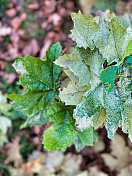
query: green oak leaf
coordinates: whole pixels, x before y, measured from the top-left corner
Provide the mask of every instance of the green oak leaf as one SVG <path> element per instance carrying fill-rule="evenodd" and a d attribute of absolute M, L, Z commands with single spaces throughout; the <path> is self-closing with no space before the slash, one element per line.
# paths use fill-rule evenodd
<path fill-rule="evenodd" d="M 103 55 L 104 59 L 108 59 L 107 60 L 110 65 L 111 63 L 116 61 L 117 62 L 122 61 L 126 56 L 127 54 L 127 57 L 130 50 L 129 45 L 130 45 L 131 48 L 131 44 L 129 42 L 131 43 L 132 35 L 132 29 L 130 28 L 127 29 L 122 26 L 121 22 L 120 22 L 116 20 L 118 19 L 114 18 L 110 21 L 112 22 L 108 22 L 108 28 L 109 32 L 108 43 L 106 46 L 100 46 L 99 49 L 100 53 Z"/>
<path fill-rule="evenodd" d="M 77 51 L 76 50 L 71 54 L 65 54 L 64 56 L 60 56 L 55 62 L 55 64 L 61 66 L 59 67 L 63 67 L 63 68 L 71 71 L 76 77 L 77 75 L 79 79 L 78 86 L 85 86 L 89 84 L 90 78 L 90 72 L 88 68 L 85 64 L 85 63 L 82 62 L 82 60 L 79 55 Z"/>
<path fill-rule="evenodd" d="M 61 52 L 62 48 L 60 44 L 61 43 L 57 43 L 53 45 L 52 45 L 46 53 L 46 56 L 44 60 L 42 60 L 39 58 L 35 58 L 30 56 L 22 57 L 16 60 L 14 66 L 16 70 L 21 72 L 22 74 L 20 78 L 20 82 L 23 87 L 26 88 L 27 92 L 23 95 L 18 95 L 12 94 L 7 97 L 11 99 L 11 100 L 15 100 L 16 104 L 20 105 L 24 110 L 28 109 L 28 114 L 31 115 L 36 113 L 42 110 L 46 109 L 47 105 L 52 101 L 54 101 L 54 98 L 57 93 L 58 95 L 58 90 L 60 82 L 61 68 L 53 63 L 59 56 Z"/>
<path fill-rule="evenodd" d="M 103 34 L 103 30 L 101 28 L 99 24 L 97 24 L 95 19 L 90 15 L 88 16 L 84 16 L 80 11 L 77 13 L 73 13 L 72 16 L 73 21 L 74 25 L 74 30 L 73 28 L 72 33 L 77 43 L 77 46 L 80 47 L 84 47 L 86 49 L 88 47 L 93 50 L 96 47 L 102 46 L 104 43 L 104 41 L 102 39 L 104 38 Z"/>
<path fill-rule="evenodd" d="M 126 114 L 126 121 L 127 123 L 126 124 L 128 128 L 128 133 L 131 140 L 132 142 L 132 100 L 131 99 L 129 100 L 130 99 L 126 100 L 126 101 L 123 106 L 124 108 L 124 110 Z"/>

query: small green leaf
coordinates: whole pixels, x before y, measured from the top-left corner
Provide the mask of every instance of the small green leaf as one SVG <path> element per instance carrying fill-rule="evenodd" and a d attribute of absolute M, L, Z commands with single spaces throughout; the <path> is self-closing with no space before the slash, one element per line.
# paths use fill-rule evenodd
<path fill-rule="evenodd" d="M 50 108 L 49 109 L 47 113 L 48 116 L 52 119 L 55 124 L 55 127 L 52 129 L 48 129 L 44 134 L 43 142 L 44 146 L 47 150 L 55 150 L 64 148 L 72 144 L 74 140 L 76 132 L 75 126 L 74 124 L 75 122 L 73 118 L 73 107 L 71 106 L 66 106 L 62 103 L 55 103 L 55 105 Z"/>
<path fill-rule="evenodd" d="M 43 138 L 43 142 L 42 143 L 44 144 L 44 148 L 51 151 L 65 148 L 68 146 L 69 146 L 73 143 L 75 136 L 76 132 L 70 129 L 72 128 L 70 128 L 66 125 L 62 126 L 61 124 L 59 125 L 58 125 L 51 129 L 49 127 L 49 129 L 45 131 Z"/>
<path fill-rule="evenodd" d="M 114 88 L 114 83 L 116 78 L 118 67 L 116 66 L 112 66 L 108 67 L 102 71 L 100 75 L 100 79 L 104 85 L 105 84 L 108 83 L 109 85 L 108 93 L 112 91 Z"/>
<path fill-rule="evenodd" d="M 77 133 L 83 144 L 87 145 L 88 146 L 93 146 L 93 127 L 91 127 L 82 131 L 78 131 Z"/>
<path fill-rule="evenodd" d="M 53 122 L 57 124 L 61 124 L 64 123 L 65 120 L 66 124 L 74 124 L 74 121 L 72 117 L 73 116 L 73 112 L 74 106 L 65 106 L 65 104 L 63 103 L 59 103 L 55 102 L 55 104 L 49 108 L 47 112 L 47 116 L 51 118 Z"/>
<path fill-rule="evenodd" d="M 80 152 L 85 146 L 77 134 L 75 135 L 74 144 L 77 152 Z"/>
<path fill-rule="evenodd" d="M 27 110 L 28 108 L 28 114 L 31 115 L 36 113 L 42 110 L 46 109 L 46 108 L 50 102 L 55 100 L 54 99 L 55 95 L 58 94 L 58 90 L 60 82 L 60 80 L 61 68 L 53 63 L 59 56 L 61 52 L 62 48 L 60 44 L 61 43 L 57 43 L 53 45 L 52 45 L 46 53 L 46 56 L 44 61 L 38 58 L 30 57 L 32 56 L 21 57 L 15 62 L 14 66 L 16 70 L 21 72 L 22 74 L 20 78 L 20 81 L 21 85 L 27 89 L 27 93 L 23 95 L 18 95 L 12 94 L 7 97 L 11 99 L 11 100 L 15 100 L 16 104 L 20 105 L 23 109 Z"/>

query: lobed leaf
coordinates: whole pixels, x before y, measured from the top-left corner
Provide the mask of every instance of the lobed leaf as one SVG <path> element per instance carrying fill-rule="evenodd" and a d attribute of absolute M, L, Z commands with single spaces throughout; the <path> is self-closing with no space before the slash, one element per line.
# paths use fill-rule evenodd
<path fill-rule="evenodd" d="M 59 79 L 60 81 L 61 68 L 53 63 L 57 58 L 59 56 L 62 49 L 60 43 L 55 43 L 57 44 L 52 45 L 46 54 L 45 60 L 42 60 L 38 58 L 30 57 L 32 56 L 21 57 L 15 62 L 14 66 L 16 70 L 21 72 L 22 74 L 20 78 L 20 82 L 22 86 L 26 88 L 27 92 L 26 94 L 22 95 L 18 95 L 12 94 L 7 97 L 11 99 L 11 100 L 15 100 L 16 104 L 20 105 L 23 109 L 28 109 L 28 114 L 31 115 L 36 113 L 42 110 L 46 109 L 46 108 L 50 102 L 55 100 L 54 99 L 55 95 L 58 94 L 58 90 L 60 82 Z"/>

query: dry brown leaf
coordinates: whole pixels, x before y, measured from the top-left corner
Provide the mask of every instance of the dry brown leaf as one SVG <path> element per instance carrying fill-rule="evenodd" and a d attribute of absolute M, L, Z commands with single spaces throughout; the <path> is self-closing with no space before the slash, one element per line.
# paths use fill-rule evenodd
<path fill-rule="evenodd" d="M 51 23 L 52 22 L 54 26 L 56 31 L 59 31 L 61 27 L 62 23 L 62 19 L 60 15 L 57 13 L 53 13 L 53 14 L 49 16 L 48 21 L 48 23 Z"/>
<path fill-rule="evenodd" d="M 6 161 L 5 159 L 5 164 L 8 164 L 10 162 L 14 162 L 14 166 L 17 167 L 18 167 L 22 164 L 23 160 L 21 155 L 20 152 L 20 148 L 21 148 L 19 144 L 20 140 L 20 137 L 16 137 L 12 142 L 13 143 L 9 143 L 5 145 L 5 146 L 7 157 Z"/>
<path fill-rule="evenodd" d="M 40 51 L 40 47 L 38 41 L 35 39 L 31 39 L 33 40 L 30 40 L 24 48 L 22 52 L 22 55 L 25 56 L 27 55 L 36 56 L 36 54 Z"/>
<path fill-rule="evenodd" d="M 8 61 L 13 60 L 8 56 L 8 52 L 3 53 L 1 49 L 0 52 L 0 58 L 5 60 Z"/>
<path fill-rule="evenodd" d="M 58 13 L 61 17 L 65 17 L 66 15 L 66 9 L 62 7 L 58 9 Z"/>
<path fill-rule="evenodd" d="M 8 55 L 10 56 L 11 60 L 13 60 L 19 57 L 20 56 L 19 49 L 17 44 L 9 44 L 8 47 Z"/>
<path fill-rule="evenodd" d="M 26 35 L 24 30 L 20 29 L 17 31 L 17 32 L 21 39 L 24 40 L 29 40 L 29 36 Z"/>
<path fill-rule="evenodd" d="M 70 153 L 68 153 L 65 157 L 63 163 L 61 167 L 62 171 L 62 175 L 67 176 L 71 175 L 75 175 L 79 173 L 78 172 L 80 171 L 80 165 L 82 162 L 82 157 L 81 155 L 77 155 Z"/>
<path fill-rule="evenodd" d="M 26 13 L 22 13 L 21 15 L 16 17 L 11 20 L 10 25 L 16 30 L 18 30 L 21 26 L 21 25 L 27 18 L 27 14 Z"/>
<path fill-rule="evenodd" d="M 34 3 L 28 5 L 27 8 L 31 10 L 35 10 L 39 9 L 39 4 L 36 0 L 36 2 L 32 2 Z"/>
<path fill-rule="evenodd" d="M 44 3 L 44 7 L 43 5 L 44 9 L 43 7 L 44 11 L 44 15 L 48 17 L 50 15 L 54 12 L 56 8 L 56 3 L 57 5 L 56 0 L 45 0 Z"/>
<path fill-rule="evenodd" d="M 10 23 L 11 26 L 16 30 L 18 30 L 20 27 L 22 23 L 22 20 L 21 22 L 20 17 L 16 16 L 18 17 L 13 18 Z"/>
<path fill-rule="evenodd" d="M 27 20 L 27 13 L 22 13 L 20 16 L 20 20 L 23 22 Z"/>
<path fill-rule="evenodd" d="M 104 151 L 105 147 L 105 143 L 102 141 L 97 141 L 99 142 L 95 142 L 93 148 L 94 146 L 94 151 L 96 152 L 100 152 Z"/>
<path fill-rule="evenodd" d="M 16 16 L 17 12 L 15 8 L 11 8 L 12 9 L 8 9 L 6 12 L 6 15 L 10 17 L 10 18 L 14 18 L 12 17 Z"/>
<path fill-rule="evenodd" d="M 11 34 L 11 28 L 10 27 L 0 26 L 0 36 L 4 37 Z"/>
<path fill-rule="evenodd" d="M 80 1 L 80 5 L 83 13 L 85 15 L 87 15 L 91 13 L 91 9 L 93 6 L 95 2 L 95 0 L 78 0 Z"/>
<path fill-rule="evenodd" d="M 16 169 L 12 167 L 9 167 L 9 170 L 11 174 L 11 176 L 33 176 L 34 173 L 39 173 L 41 171 L 42 167 L 42 163 L 43 163 L 45 159 L 45 155 L 43 153 L 41 156 L 34 160 L 21 165 L 22 166 Z M 45 174 L 44 176 L 46 176 Z"/>
<path fill-rule="evenodd" d="M 53 43 L 54 33 L 55 32 L 49 32 L 46 37 L 44 43 L 44 44 L 40 51 L 40 58 L 43 58 L 46 54 L 46 52 L 52 44 Z"/>
<path fill-rule="evenodd" d="M 90 167 L 88 170 L 88 176 L 107 176 L 109 175 L 99 170 L 97 166 L 92 166 L 94 167 Z"/>
<path fill-rule="evenodd" d="M 7 63 L 3 61 L 0 60 L 0 70 L 4 70 L 6 67 Z"/>
<path fill-rule="evenodd" d="M 115 137 L 114 141 L 111 141 L 110 147 L 111 149 L 111 154 L 105 154 L 105 153 L 101 155 L 104 160 L 106 165 L 113 171 L 114 170 L 118 171 L 123 168 L 127 167 L 130 163 L 131 162 L 130 155 L 130 148 L 127 147 L 125 143 L 124 138 L 120 135 L 116 134 Z"/>
<path fill-rule="evenodd" d="M 11 43 L 18 43 L 20 39 L 20 38 L 17 31 L 14 29 L 13 28 L 10 36 L 10 40 L 13 42 Z"/>
<path fill-rule="evenodd" d="M 74 8 L 74 2 L 68 0 L 67 2 L 66 0 L 66 8 L 70 10 L 73 10 Z"/>
<path fill-rule="evenodd" d="M 121 170 L 117 176 L 132 176 L 132 164 L 127 167 L 122 169 Z"/>
<path fill-rule="evenodd" d="M 9 73 L 9 74 L 5 72 L 1 71 L 0 72 L 0 76 L 6 79 L 7 79 L 6 82 L 8 84 L 12 84 L 16 78 L 16 75 L 13 73 Z"/>
<path fill-rule="evenodd" d="M 79 176 L 89 176 L 88 173 L 88 171 L 84 171 L 78 174 L 76 175 Z"/>
<path fill-rule="evenodd" d="M 46 166 L 50 173 L 55 173 L 57 169 L 58 170 L 59 170 L 64 159 L 64 154 L 60 151 L 52 151 L 54 152 L 50 151 L 52 152 L 47 152 L 46 157 Z"/>
<path fill-rule="evenodd" d="M 41 131 L 41 127 L 37 125 L 32 128 L 33 132 L 37 135 L 39 135 Z"/>

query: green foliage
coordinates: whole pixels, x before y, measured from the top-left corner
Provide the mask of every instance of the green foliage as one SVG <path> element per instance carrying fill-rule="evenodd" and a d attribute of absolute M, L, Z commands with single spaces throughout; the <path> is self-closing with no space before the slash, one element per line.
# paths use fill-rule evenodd
<path fill-rule="evenodd" d="M 113 11 L 117 4 L 117 0 L 96 0 L 95 2 L 94 9 L 93 7 L 92 12 L 96 13 L 95 14 L 99 11 L 98 10 L 106 11 L 104 10 L 110 9 L 108 10 Z"/>
<path fill-rule="evenodd" d="M 40 111 L 41 110 L 45 110 L 51 101 L 55 101 L 54 100 L 55 95 L 58 93 L 60 74 L 61 74 L 61 69 L 53 63 L 60 54 L 61 50 L 61 47 L 59 43 L 56 43 L 47 51 L 46 56 L 44 60 L 40 60 L 39 58 L 30 57 L 32 56 L 21 57 L 15 62 L 14 66 L 16 70 L 21 72 L 22 74 L 20 78 L 20 81 L 21 85 L 27 89 L 27 91 L 24 95 L 20 95 L 10 94 L 8 98 L 15 100 L 17 104 L 21 106 L 22 108 L 27 110 L 28 108 L 28 114 L 31 115 Z"/>
<path fill-rule="evenodd" d="M 59 43 L 54 44 L 47 52 L 46 56 L 43 60 L 29 56 L 23 58 L 21 57 L 15 62 L 14 66 L 16 70 L 21 72 L 20 82 L 23 87 L 27 89 L 25 95 L 10 95 L 9 98 L 13 100 L 24 110 L 28 112 L 28 116 L 26 124 L 30 126 L 35 125 L 41 125 L 45 123 L 49 120 L 50 126 L 44 133 L 43 141 L 44 147 L 48 150 L 64 149 L 74 143 L 77 150 L 79 151 L 86 145 L 93 145 L 93 141 L 97 141 L 97 136 L 94 130 L 95 130 L 103 124 L 108 132 L 108 137 L 113 140 L 115 131 L 118 129 L 120 120 L 122 124 L 123 131 L 129 133 L 129 137 L 132 138 L 132 124 L 131 120 L 132 116 L 132 107 L 131 105 L 132 95 L 132 29 L 128 23 L 122 25 L 122 18 L 119 18 L 107 11 L 94 18 L 90 15 L 86 17 L 81 14 L 81 12 L 72 14 L 72 18 L 74 23 L 74 28 L 72 32 L 77 44 L 73 52 L 73 53 L 58 57 L 61 52 L 61 47 Z M 64 71 L 68 78 L 69 83 L 65 85 L 63 77 L 62 77 L 60 90 L 60 81 L 61 71 Z"/>
<path fill-rule="evenodd" d="M 9 4 L 8 0 L 0 0 L 0 17 L 2 17 L 3 16 L 5 11 L 8 7 L 8 2 Z"/>

